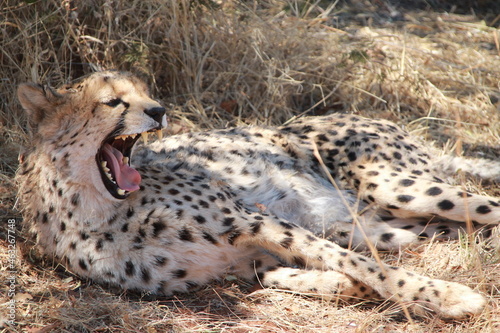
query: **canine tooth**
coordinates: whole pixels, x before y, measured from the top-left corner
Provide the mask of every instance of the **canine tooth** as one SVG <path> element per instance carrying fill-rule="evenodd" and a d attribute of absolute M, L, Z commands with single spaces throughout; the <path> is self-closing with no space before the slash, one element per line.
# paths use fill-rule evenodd
<path fill-rule="evenodd" d="M 149 143 L 148 142 L 148 134 L 147 132 L 143 132 L 142 134 L 141 132 L 141 135 L 145 144 Z"/>
<path fill-rule="evenodd" d="M 136 134 L 130 134 L 132 135 L 128 135 L 133 139 L 138 135 Z"/>
<path fill-rule="evenodd" d="M 107 167 L 107 161 L 102 161 L 101 164 L 102 167 L 105 168 Z"/>
<path fill-rule="evenodd" d="M 105 172 L 106 176 L 109 180 L 113 181 L 112 176 L 108 171 L 110 170 L 108 169 L 109 170 Z"/>
<path fill-rule="evenodd" d="M 117 191 L 118 194 L 120 195 L 124 195 L 125 194 L 125 190 L 119 188 Z"/>
<path fill-rule="evenodd" d="M 123 164 L 128 164 L 129 160 L 129 158 L 127 157 L 123 157 L 123 161 L 122 159 Z"/>
<path fill-rule="evenodd" d="M 163 136 L 163 134 L 162 130 L 157 130 L 156 132 L 158 139 L 158 140 L 162 140 Z"/>

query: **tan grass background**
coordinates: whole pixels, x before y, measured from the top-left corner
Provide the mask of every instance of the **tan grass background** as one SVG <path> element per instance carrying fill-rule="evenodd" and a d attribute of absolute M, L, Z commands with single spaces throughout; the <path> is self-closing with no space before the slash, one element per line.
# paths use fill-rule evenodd
<path fill-rule="evenodd" d="M 249 294 L 249 286 L 230 277 L 196 292 L 162 299 L 110 290 L 79 279 L 47 258 L 40 257 L 29 241 L 25 242 L 21 220 L 15 206 L 15 186 L 13 178 L 17 165 L 17 156 L 25 139 L 24 117 L 15 96 L 16 85 L 26 81 L 44 82 L 56 86 L 96 70 L 113 68 L 132 71 L 150 82 L 152 92 L 168 107 L 172 133 L 248 124 L 281 124 L 301 115 L 320 115 L 330 110 L 352 112 L 370 117 L 390 119 L 412 131 L 415 135 L 452 153 L 496 159 L 500 158 L 500 30 L 500 2 L 492 0 L 462 1 L 389 1 L 381 0 L 313 1 L 285 0 L 241 1 L 136 0 L 74 1 L 69 0 L 21 1 L 0 1 L 0 222 L 0 321 L 5 320 L 9 300 L 6 280 L 9 276 L 6 220 L 16 217 L 16 325 L 0 328 L 1 332 L 424 332 L 500 332 L 500 255 L 498 246 L 482 242 L 427 243 L 395 254 L 383 254 L 384 260 L 435 277 L 465 283 L 487 294 L 490 302 L 483 314 L 464 322 L 450 322 L 435 318 L 406 318 L 395 304 L 349 304 L 340 306 L 322 299 L 269 290 Z M 499 185 L 472 180 L 463 183 L 469 190 L 500 196 Z"/>

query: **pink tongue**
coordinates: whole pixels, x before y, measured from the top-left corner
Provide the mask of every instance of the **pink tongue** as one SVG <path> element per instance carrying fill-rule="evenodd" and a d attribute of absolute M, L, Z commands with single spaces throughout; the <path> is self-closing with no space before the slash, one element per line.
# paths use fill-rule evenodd
<path fill-rule="evenodd" d="M 141 177 L 139 173 L 134 169 L 123 163 L 123 156 L 120 151 L 119 151 L 108 144 L 103 145 L 103 156 L 107 163 L 108 168 L 110 168 L 113 176 L 118 186 L 122 189 L 130 192 L 135 191 L 139 189 L 139 185 L 141 181 Z"/>

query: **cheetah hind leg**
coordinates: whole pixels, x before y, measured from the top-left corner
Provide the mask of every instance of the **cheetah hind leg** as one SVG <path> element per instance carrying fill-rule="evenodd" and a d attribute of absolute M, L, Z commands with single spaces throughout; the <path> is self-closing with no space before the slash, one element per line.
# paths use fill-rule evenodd
<path fill-rule="evenodd" d="M 291 265 L 296 265 L 302 268 L 339 272 L 373 289 L 384 298 L 405 304 L 410 310 L 418 314 L 428 311 L 432 311 L 441 316 L 451 318 L 461 318 L 471 315 L 479 314 L 485 306 L 486 302 L 485 298 L 468 287 L 460 284 L 424 277 L 397 267 L 377 263 L 370 259 L 354 252 L 343 249 L 339 246 L 326 240 L 316 237 L 308 231 L 302 228 L 270 216 L 262 216 L 263 220 L 245 225 L 240 225 L 238 230 L 228 236 L 234 246 L 259 246 L 272 253 Z"/>
<path fill-rule="evenodd" d="M 344 274 L 332 270 L 328 271 L 321 270 L 286 267 L 275 257 L 259 250 L 253 251 L 249 249 L 250 255 L 231 268 L 232 273 L 249 281 L 253 281 L 261 287 L 283 289 L 312 296 L 320 296 L 324 299 L 330 299 L 346 301 L 375 300 L 379 300 L 382 298 L 372 288 Z"/>
<path fill-rule="evenodd" d="M 396 173 L 386 168 L 380 170 L 376 164 L 364 163 L 354 167 L 356 177 L 360 182 L 358 187 L 360 197 L 366 200 L 372 201 L 396 217 L 404 218 L 440 216 L 450 220 L 462 222 L 471 221 L 481 224 L 500 224 L 500 199 L 468 193 L 457 186 L 453 186 L 436 180 L 430 180 L 403 172 Z"/>

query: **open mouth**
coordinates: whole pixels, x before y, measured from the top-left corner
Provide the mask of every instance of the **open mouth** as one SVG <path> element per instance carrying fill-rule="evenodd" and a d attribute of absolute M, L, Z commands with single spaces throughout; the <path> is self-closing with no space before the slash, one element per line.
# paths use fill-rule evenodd
<path fill-rule="evenodd" d="M 104 141 L 96 156 L 97 165 L 101 175 L 102 180 L 106 188 L 115 198 L 124 199 L 132 192 L 139 190 L 141 181 L 141 176 L 138 171 L 130 166 L 130 157 L 132 149 L 141 135 L 146 144 L 149 134 L 155 131 L 159 139 L 163 137 L 160 129 L 157 129 L 149 131 L 138 134 L 129 134 L 110 137 Z"/>

